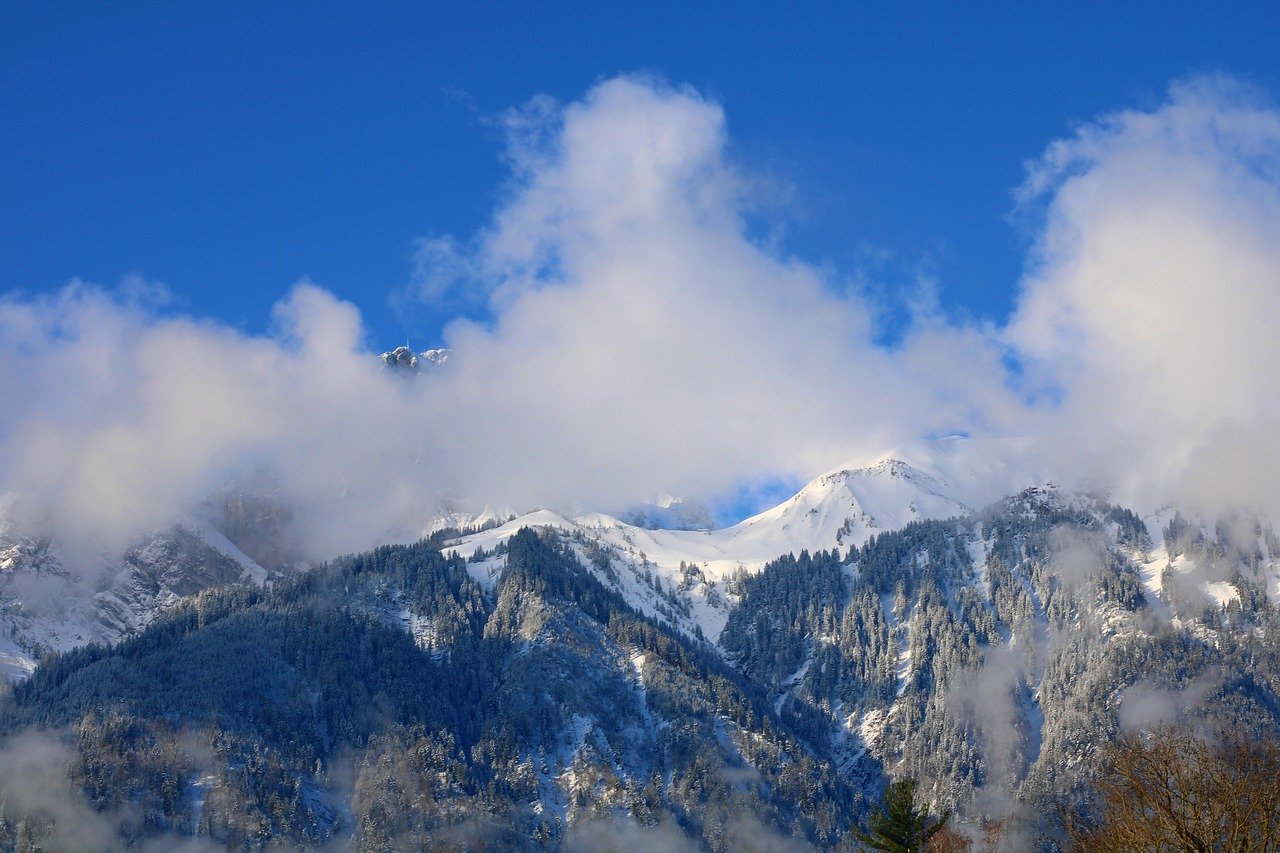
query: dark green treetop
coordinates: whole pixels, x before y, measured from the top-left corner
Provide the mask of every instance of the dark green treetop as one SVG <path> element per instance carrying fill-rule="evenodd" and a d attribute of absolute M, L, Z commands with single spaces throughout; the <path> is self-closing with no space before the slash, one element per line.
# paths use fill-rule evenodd
<path fill-rule="evenodd" d="M 927 806 L 915 807 L 916 780 L 912 778 L 903 778 L 888 785 L 882 806 L 872 813 L 869 822 L 869 832 L 857 832 L 858 840 L 870 850 L 886 853 L 919 853 L 925 849 L 929 840 L 945 826 L 950 816 L 950 811 L 939 817 L 932 817 Z"/>

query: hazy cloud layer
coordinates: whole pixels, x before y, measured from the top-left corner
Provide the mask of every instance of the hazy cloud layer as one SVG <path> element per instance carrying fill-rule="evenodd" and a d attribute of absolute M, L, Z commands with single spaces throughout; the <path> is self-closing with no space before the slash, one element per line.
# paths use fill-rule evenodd
<path fill-rule="evenodd" d="M 1112 115 L 1051 146 L 1029 172 L 1023 202 L 1044 218 L 1018 310 L 1004 328 L 981 328 L 922 313 L 892 349 L 877 345 L 876 311 L 823 270 L 751 238 L 747 222 L 762 192 L 728 157 L 725 116 L 695 91 L 627 76 L 604 82 L 570 105 L 540 99 L 506 117 L 512 186 L 483 234 L 424 240 L 409 297 L 488 307 L 488 322 L 457 321 L 446 330 L 449 367 L 409 381 L 380 369 L 355 307 L 308 283 L 300 284 L 276 307 L 272 334 L 254 337 L 207 320 L 173 315 L 145 287 L 110 293 L 76 283 L 54 296 L 0 300 L 0 487 L 19 493 L 29 519 L 112 543 L 194 507 L 214 488 L 253 474 L 275 481 L 317 557 L 415 533 L 443 495 L 501 506 L 615 507 L 665 491 L 707 497 L 768 476 L 805 475 L 920 437 L 954 432 L 1027 438 L 1015 444 L 1063 478 L 1105 483 L 1146 504 L 1176 497 L 1212 505 L 1265 502 L 1280 461 L 1280 399 L 1272 392 L 1280 351 L 1280 115 L 1228 80 L 1200 80 L 1176 87 L 1159 109 Z"/>

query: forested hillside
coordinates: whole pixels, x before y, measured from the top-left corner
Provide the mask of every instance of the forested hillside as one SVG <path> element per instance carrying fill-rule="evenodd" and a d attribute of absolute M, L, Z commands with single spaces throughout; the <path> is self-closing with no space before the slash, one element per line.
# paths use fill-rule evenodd
<path fill-rule="evenodd" d="M 1034 488 L 967 517 L 915 522 L 848 550 L 792 554 L 724 582 L 728 622 L 714 643 L 686 618 L 708 585 L 699 567 L 686 564 L 672 584 L 580 530 L 522 528 L 463 558 L 454 532 L 346 558 L 274 585 L 212 589 L 183 600 L 146 630 L 114 646 L 86 646 L 48 659 L 4 702 L 0 721 L 12 750 L 40 730 L 62 751 L 65 793 L 121 844 L 192 836 L 230 849 L 335 845 L 361 850 L 416 849 L 425 845 L 555 849 L 576 845 L 669 843 L 719 851 L 748 844 L 856 848 L 855 833 L 892 778 L 913 778 L 924 805 L 954 812 L 954 828 L 1000 827 L 1003 849 L 1055 849 L 1070 837 L 1061 815 L 1078 814 L 1084 826 L 1104 816 L 1094 785 L 1106 769 L 1108 744 L 1178 721 L 1274 739 L 1280 727 L 1280 619 L 1272 598 L 1276 538 L 1265 525 L 1238 518 L 1208 528 L 1170 512 L 1155 538 L 1136 514 L 1093 498 Z M 18 780 L 0 775 L 7 797 L 0 847 L 40 838 L 53 850 L 70 838 L 67 817 L 25 808 L 9 792 Z"/>
<path fill-rule="evenodd" d="M 402 849 L 455 833 L 515 847 L 558 846 L 574 826 L 663 826 L 715 849 L 732 849 L 736 833 L 751 830 L 833 845 L 846 833 L 864 806 L 859 796 L 879 768 L 853 778 L 840 774 L 768 711 L 758 688 L 713 652 L 640 615 L 581 564 L 559 540 L 525 529 L 504 545 L 506 565 L 495 593 L 487 596 L 467 574 L 462 559 L 443 557 L 433 542 L 385 548 L 341 561 L 269 590 L 211 590 L 188 600 L 137 637 L 113 647 L 88 646 L 48 661 L 15 690 L 2 715 L 11 735 L 33 726 L 72 731 L 72 778 L 95 807 L 118 814 L 123 839 L 192 833 L 235 848 L 253 848 L 273 839 L 293 844 L 349 843 L 357 849 Z"/>
<path fill-rule="evenodd" d="M 1137 515 L 1093 498 L 1063 496 L 1052 490 L 1030 490 L 967 518 L 918 522 L 874 538 L 842 561 L 831 553 L 784 558 L 742 584 L 741 598 L 720 640 L 728 658 L 768 690 L 783 721 L 811 742 L 830 742 L 833 756 L 872 754 L 894 775 L 917 778 L 924 798 L 974 823 L 1004 820 L 1028 848 L 1048 846 L 1060 838 L 1059 811 L 1087 809 L 1088 790 L 1105 746 L 1126 732 L 1175 721 L 1202 720 L 1210 731 L 1246 731 L 1273 741 L 1280 732 L 1280 614 L 1265 588 L 1274 585 L 1274 535 L 1256 522 L 1218 530 L 1192 529 L 1178 516 L 1157 548 Z M 1205 587 L 1228 591 L 1221 603 L 1204 594 Z"/>

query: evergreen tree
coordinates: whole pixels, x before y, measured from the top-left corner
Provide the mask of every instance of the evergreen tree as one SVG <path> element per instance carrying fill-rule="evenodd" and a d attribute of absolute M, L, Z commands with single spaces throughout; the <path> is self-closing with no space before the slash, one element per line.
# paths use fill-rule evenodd
<path fill-rule="evenodd" d="M 891 783 L 887 789 L 882 806 L 870 816 L 870 832 L 856 832 L 858 840 L 869 849 L 886 853 L 919 853 L 924 850 L 929 840 L 945 826 L 950 816 L 949 810 L 937 819 L 931 816 L 927 807 L 915 807 L 916 779 L 905 778 Z"/>

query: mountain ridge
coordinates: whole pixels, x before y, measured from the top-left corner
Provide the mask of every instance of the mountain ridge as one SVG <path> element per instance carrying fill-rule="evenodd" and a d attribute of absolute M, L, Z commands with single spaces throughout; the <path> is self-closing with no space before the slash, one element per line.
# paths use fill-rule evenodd
<path fill-rule="evenodd" d="M 331 563 L 263 588 L 228 587 L 188 597 L 123 644 L 74 650 L 40 667 L 18 691 L 6 725 L 69 722 L 94 707 L 115 708 L 136 726 L 174 725 L 177 744 L 217 716 L 223 744 L 231 734 L 279 761 L 253 773 L 281 773 L 303 792 L 290 817 L 265 819 L 275 839 L 343 838 L 358 850 L 440 832 L 469 809 L 490 815 L 493 845 L 559 849 L 599 819 L 651 827 L 668 820 L 678 836 L 703 849 L 732 850 L 742 842 L 715 829 L 745 820 L 763 836 L 828 847 L 844 842 L 890 776 L 912 775 L 926 799 L 970 827 L 1001 820 L 1012 849 L 1054 849 L 1056 808 L 1089 809 L 1088 784 L 1101 769 L 1096 747 L 1135 727 L 1187 716 L 1204 725 L 1280 733 L 1280 540 L 1269 526 L 1199 524 L 1171 517 L 1156 535 L 1138 514 L 1099 498 L 1046 485 L 1023 490 L 975 512 L 875 531 L 860 545 L 790 554 L 717 578 L 686 562 L 671 572 L 607 538 L 611 528 L 585 526 L 548 511 L 489 531 L 382 548 Z M 205 772 L 223 792 L 205 836 L 234 842 L 237 809 L 264 809 L 276 776 L 247 778 L 235 751 L 220 750 Z M 326 782 L 326 761 L 340 743 L 363 754 L 355 788 Z M 96 767 L 113 753 L 95 745 L 101 721 L 82 718 L 79 762 Z M 721 625 L 711 632 L 703 609 L 719 597 Z M 1212 599 L 1211 584 L 1226 584 L 1236 595 Z M 246 682 L 264 693 L 247 705 Z M 1147 567 L 1164 562 L 1158 585 Z M 173 825 L 154 817 L 150 833 Z M 442 772 L 458 783 L 441 789 Z"/>

